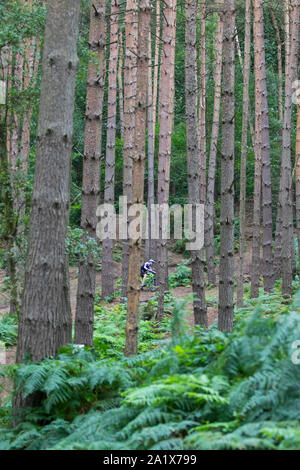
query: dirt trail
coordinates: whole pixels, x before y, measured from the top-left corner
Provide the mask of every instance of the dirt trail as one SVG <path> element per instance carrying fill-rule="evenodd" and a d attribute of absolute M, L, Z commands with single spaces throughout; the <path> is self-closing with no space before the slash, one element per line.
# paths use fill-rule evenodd
<path fill-rule="evenodd" d="M 208 324 L 211 325 L 217 320 L 218 313 L 217 309 L 218 289 L 214 288 L 206 291 L 206 295 L 208 300 Z M 78 280 L 78 267 L 70 267 L 70 295 L 73 322 L 75 318 L 77 286 Z M 250 280 L 251 266 L 251 242 L 252 232 L 251 227 L 247 226 L 246 233 L 247 251 L 245 252 L 244 275 L 244 281 L 247 282 Z M 0 270 L 0 319 L 9 309 L 9 296 L 3 291 L 4 279 L 6 275 L 5 271 Z M 183 262 L 184 258 L 181 254 L 175 253 L 169 250 L 169 274 L 174 273 L 178 265 Z M 170 290 L 176 298 L 186 298 L 192 294 L 192 287 L 177 287 Z M 188 324 L 194 326 L 193 309 L 192 302 L 190 301 L 186 304 L 187 314 L 186 320 Z M 121 263 L 114 261 L 112 268 L 114 273 L 115 283 L 121 276 Z M 15 348 L 11 348 L 6 355 L 6 363 L 10 364 L 14 363 L 15 357 Z M 140 297 L 140 302 L 146 302 L 153 297 L 153 292 L 142 291 Z M 96 291 L 101 288 L 101 272 L 98 272 L 96 278 Z M 238 256 L 238 252 L 235 252 L 235 272 L 237 272 L 238 264 L 239 260 Z M 252 218 L 250 207 L 246 214 L 249 222 Z M 114 302 L 118 303 L 120 299 L 116 298 Z M 217 268 L 217 281 L 218 279 L 218 266 Z"/>

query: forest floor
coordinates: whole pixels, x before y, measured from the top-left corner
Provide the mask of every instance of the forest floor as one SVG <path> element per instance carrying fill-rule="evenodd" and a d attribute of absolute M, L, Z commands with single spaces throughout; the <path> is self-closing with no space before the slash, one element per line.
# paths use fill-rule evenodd
<path fill-rule="evenodd" d="M 246 250 L 244 256 L 244 283 L 250 282 L 251 268 L 252 248 L 251 244 L 252 238 L 252 229 L 251 225 L 252 217 L 252 206 L 250 203 L 246 212 L 247 216 L 246 239 Z M 207 289 L 206 293 L 208 309 L 208 324 L 211 325 L 216 321 L 218 314 L 218 288 Z M 78 280 L 78 267 L 70 267 L 70 293 L 72 316 L 74 321 L 75 317 L 77 288 Z M 4 280 L 6 275 L 5 271 L 0 270 L 0 319 L 9 309 L 9 297 L 4 289 Z M 182 254 L 175 253 L 169 250 L 169 274 L 176 272 L 177 266 L 185 260 Z M 192 288 L 179 286 L 170 290 L 175 298 L 182 299 L 186 298 L 192 294 Z M 186 305 L 186 312 L 187 310 L 186 320 L 190 327 L 194 325 L 192 301 L 189 301 Z M 121 277 L 121 262 L 114 261 L 112 266 L 115 282 Z M 12 347 L 6 354 L 6 364 L 13 364 L 15 360 L 16 348 Z M 140 295 L 140 302 L 146 302 L 154 295 L 153 292 L 142 291 Z M 101 272 L 97 272 L 96 281 L 96 291 L 101 288 Z M 239 255 L 236 249 L 235 256 L 235 272 L 238 272 Z M 119 303 L 120 299 L 116 297 L 112 303 Z M 218 285 L 218 264 L 216 267 L 217 283 Z"/>
<path fill-rule="evenodd" d="M 208 324 L 211 325 L 217 320 L 218 312 L 218 288 L 207 289 L 206 293 L 208 309 Z M 75 317 L 77 288 L 78 280 L 78 267 L 70 267 L 70 293 L 72 316 L 74 321 Z M 244 281 L 249 283 L 251 270 L 251 229 L 246 231 L 247 245 L 244 262 Z M 9 297 L 4 289 L 4 280 L 6 275 L 5 271 L 0 270 L 0 319 L 9 309 Z M 175 253 L 169 250 L 169 274 L 176 272 L 178 265 L 183 262 L 185 258 L 181 254 Z M 174 297 L 180 299 L 184 299 L 188 297 L 192 294 L 192 288 L 180 286 L 170 290 Z M 186 323 L 192 327 L 194 323 L 193 308 L 192 301 L 188 301 L 186 305 Z M 6 351 L 6 364 L 14 364 L 16 355 L 16 347 L 13 347 Z M 113 261 L 113 268 L 115 283 L 121 276 L 121 271 L 122 267 L 121 262 Z M 1 380 L 3 386 L 4 384 L 4 390 L 0 395 L 0 404 L 12 386 L 8 379 Z M 140 302 L 146 302 L 154 296 L 153 292 L 144 291 L 140 293 Z M 98 272 L 96 278 L 96 291 L 101 288 L 101 272 Z M 235 272 L 237 272 L 239 259 L 238 252 L 235 252 Z M 119 303 L 121 299 L 115 298 L 112 303 Z M 218 265 L 216 269 L 218 283 Z"/>
<path fill-rule="evenodd" d="M 216 321 L 218 313 L 218 288 L 216 287 L 206 291 L 208 308 L 208 324 L 211 325 Z M 77 288 L 78 280 L 78 267 L 70 267 L 70 293 L 72 316 L 74 321 L 75 317 Z M 2 288 L 5 276 L 5 271 L 0 270 L 0 319 L 9 309 L 9 298 Z M 169 251 L 169 274 L 176 272 L 177 266 L 184 261 L 183 255 Z M 175 298 L 182 299 L 186 298 L 192 294 L 192 288 L 180 286 L 170 289 Z M 250 277 L 251 261 L 251 249 L 245 253 L 244 279 L 247 283 Z M 194 322 L 192 300 L 186 304 L 187 315 L 186 320 L 189 325 L 193 326 Z M 121 263 L 113 261 L 113 267 L 114 277 L 116 282 L 121 276 Z M 6 363 L 10 364 L 14 363 L 15 357 L 15 348 L 11 348 L 6 355 Z M 154 296 L 153 292 L 142 291 L 140 295 L 140 302 L 146 302 Z M 98 272 L 96 278 L 96 290 L 101 289 L 101 272 Z M 235 255 L 235 269 L 238 269 L 238 252 Z M 120 299 L 116 297 L 112 303 L 119 303 Z M 218 277 L 218 265 L 217 267 L 217 279 Z"/>

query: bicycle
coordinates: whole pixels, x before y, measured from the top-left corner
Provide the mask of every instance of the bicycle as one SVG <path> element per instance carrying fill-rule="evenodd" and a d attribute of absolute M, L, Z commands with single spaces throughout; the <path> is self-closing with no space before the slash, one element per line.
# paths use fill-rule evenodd
<path fill-rule="evenodd" d="M 143 290 L 146 288 L 150 290 L 148 291 L 155 292 L 158 288 L 158 286 L 156 284 L 156 277 L 154 274 L 150 273 L 148 273 L 146 278 Z M 141 281 L 141 287 L 142 285 L 142 279 Z"/>

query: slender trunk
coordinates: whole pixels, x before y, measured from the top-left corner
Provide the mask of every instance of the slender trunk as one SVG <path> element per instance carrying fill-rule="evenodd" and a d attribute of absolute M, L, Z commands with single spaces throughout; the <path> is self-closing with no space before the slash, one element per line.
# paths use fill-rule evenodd
<path fill-rule="evenodd" d="M 80 0 L 49 0 L 48 5 L 42 68 L 42 76 L 37 144 L 35 176 L 32 203 L 31 219 L 22 307 L 20 317 L 17 351 L 17 364 L 28 358 L 34 361 L 41 361 L 46 357 L 55 356 L 58 348 L 72 342 L 72 323 L 69 293 L 68 265 L 65 250 L 65 242 L 69 212 L 70 170 L 76 69 L 78 60 L 76 50 L 78 35 Z M 16 410 L 32 402 L 32 397 L 24 400 L 20 393 L 14 397 L 14 406 Z"/>
<path fill-rule="evenodd" d="M 154 202 L 155 193 L 154 184 L 154 161 L 155 141 L 153 133 L 153 99 L 152 76 L 152 69 L 151 65 L 152 61 L 151 37 L 151 33 L 149 33 L 148 50 L 149 61 L 148 68 L 148 102 L 147 117 L 148 139 L 148 207 L 148 237 L 146 241 L 146 256 L 148 259 L 155 258 L 154 250 L 156 245 L 155 240 L 152 240 L 151 206 Z"/>
<path fill-rule="evenodd" d="M 254 42 L 255 47 L 254 52 L 255 77 L 256 81 L 255 86 L 255 100 L 256 104 L 255 113 L 255 164 L 254 187 L 253 225 L 252 252 L 252 265 L 251 288 L 251 297 L 254 298 L 258 297 L 259 293 L 261 269 L 261 210 L 262 168 L 262 116 L 261 93 L 259 75 L 260 62 L 260 39 L 258 25 L 261 18 L 257 0 L 254 0 L 254 24 L 253 28 Z"/>
<path fill-rule="evenodd" d="M 11 177 L 11 188 L 13 200 L 13 207 L 17 220 L 21 218 L 22 200 L 21 193 L 22 195 L 20 180 L 21 173 L 20 172 L 19 145 L 21 126 L 21 111 L 17 108 L 12 114 L 11 142 L 9 158 Z M 10 279 L 11 290 L 10 313 L 15 314 L 19 309 L 18 294 L 19 290 L 18 286 L 17 267 L 17 260 L 20 258 L 16 244 L 17 229 L 11 236 L 10 244 L 7 246 L 8 260 L 8 272 Z M 15 63 L 13 81 L 16 92 L 21 93 L 23 89 L 24 48 L 24 42 L 19 45 L 20 49 L 15 56 Z"/>
<path fill-rule="evenodd" d="M 284 20 L 285 40 L 285 54 L 286 58 L 285 63 L 285 76 L 287 75 L 288 71 L 290 57 L 291 49 L 291 45 L 290 24 L 290 2 L 293 0 L 283 0 L 284 12 Z"/>
<path fill-rule="evenodd" d="M 114 205 L 115 164 L 116 115 L 117 95 L 117 73 L 118 51 L 118 19 L 119 7 L 118 0 L 113 0 L 111 7 L 110 47 L 110 53 L 108 77 L 108 113 L 107 126 L 106 149 L 105 185 L 104 194 L 104 203 Z M 113 252 L 114 240 L 108 238 L 103 240 L 102 245 L 102 298 L 108 297 L 112 295 L 114 290 L 114 281 L 112 265 L 113 263 Z"/>
<path fill-rule="evenodd" d="M 119 100 L 119 105 L 120 127 L 120 131 L 121 139 L 124 139 L 124 107 L 123 86 L 123 48 L 122 35 L 122 31 L 120 31 L 119 34 L 119 52 L 118 73 L 118 78 Z"/>
<path fill-rule="evenodd" d="M 11 184 L 11 174 L 9 165 L 6 145 L 7 119 L 7 108 L 2 112 L 0 114 L 0 201 L 3 208 L 2 228 L 2 237 L 7 255 L 7 269 L 10 280 L 10 313 L 14 315 L 17 311 L 17 298 L 15 261 L 13 251 L 13 244 L 16 232 L 17 220 L 14 210 L 14 202 Z"/>
<path fill-rule="evenodd" d="M 9 108 L 10 98 L 10 92 L 12 85 L 12 76 L 13 70 L 12 66 L 13 58 L 13 54 L 12 47 L 10 47 L 9 50 L 8 72 L 7 81 L 7 104 Z M 6 136 L 7 142 L 7 154 L 8 162 L 10 161 L 11 143 L 11 114 L 9 110 L 8 109 L 7 118 L 7 134 L 6 132 L 7 138 Z"/>
<path fill-rule="evenodd" d="M 251 38 L 251 0 L 246 0 L 245 25 L 245 44 L 244 55 L 243 84 L 244 88 L 243 95 L 243 111 L 242 134 L 241 168 L 240 173 L 240 211 L 239 215 L 240 225 L 239 254 L 239 269 L 237 285 L 237 306 L 242 308 L 243 302 L 243 290 L 244 292 L 243 281 L 244 251 L 245 247 L 245 228 L 246 222 L 245 217 L 246 213 L 245 209 L 246 197 L 246 171 L 247 153 L 248 131 L 249 98 L 249 83 L 251 58 L 250 54 Z"/>
<path fill-rule="evenodd" d="M 295 166 L 296 180 L 296 222 L 297 229 L 298 251 L 298 260 L 300 260 L 300 101 L 298 97 L 297 110 L 297 122 L 296 145 L 296 162 Z"/>
<path fill-rule="evenodd" d="M 223 56 L 223 119 L 222 142 L 221 185 L 221 202 L 220 223 L 221 229 L 220 262 L 219 305 L 218 328 L 222 331 L 231 331 L 233 327 L 234 273 L 234 134 L 234 129 L 235 123 L 234 119 L 235 107 L 234 87 L 235 79 L 235 45 L 234 41 L 235 31 L 235 4 L 234 0 L 224 0 L 224 33 Z"/>
<path fill-rule="evenodd" d="M 283 121 L 283 89 L 282 85 L 283 81 L 282 64 L 282 44 L 280 34 L 280 32 L 275 14 L 273 0 L 270 0 L 271 12 L 271 17 L 273 26 L 275 31 L 277 44 L 277 49 L 278 67 L 278 71 L 279 93 L 279 98 L 278 102 L 279 110 L 279 119 L 282 123 Z"/>
<path fill-rule="evenodd" d="M 200 143 L 200 200 L 203 205 L 206 200 L 206 40 L 205 31 L 206 27 L 205 22 L 206 4 L 206 0 L 201 0 L 200 22 L 201 24 L 200 52 L 200 77 L 199 114 L 199 121 Z"/>
<path fill-rule="evenodd" d="M 92 238 L 96 240 L 96 226 L 97 222 L 96 211 L 99 203 L 100 185 L 100 163 L 102 139 L 102 119 L 105 76 L 105 53 L 106 33 L 105 0 L 96 0 L 91 7 L 89 41 L 90 49 L 94 55 L 88 67 L 85 132 L 85 143 L 83 165 L 82 201 L 81 218 L 81 228 Z M 94 303 L 95 293 L 96 273 L 95 260 L 89 254 L 86 260 L 80 260 L 78 279 L 75 325 L 75 343 L 93 346 Z"/>
<path fill-rule="evenodd" d="M 196 30 L 197 8 L 197 0 L 188 0 L 186 6 L 186 31 L 185 35 L 186 51 L 185 63 L 186 71 L 185 79 L 186 89 L 186 124 L 187 146 L 188 177 L 189 197 L 189 203 L 193 205 L 200 204 L 200 194 L 199 190 L 200 182 L 199 145 L 197 106 L 197 37 Z M 193 304 L 194 308 L 194 321 L 195 325 L 200 324 L 207 326 L 207 312 L 205 296 L 204 269 L 203 257 L 201 255 L 201 250 L 193 250 L 191 254 L 192 260 L 192 284 L 194 296 Z"/>
<path fill-rule="evenodd" d="M 16 263 L 17 291 L 18 304 L 21 304 L 21 298 L 24 284 L 25 268 L 25 252 L 23 248 L 23 241 L 26 234 L 27 225 L 26 222 L 26 195 L 25 186 L 27 177 L 30 149 L 30 133 L 32 114 L 32 107 L 29 102 L 23 114 L 21 136 L 19 167 L 20 179 L 20 186 L 18 196 L 18 222 L 15 247 L 14 247 Z M 24 90 L 27 90 L 34 85 L 38 70 L 38 66 L 40 59 L 40 51 L 37 39 L 34 37 L 26 40 L 25 57 L 24 82 Z"/>
<path fill-rule="evenodd" d="M 12 174 L 14 179 L 18 169 L 19 145 L 20 123 L 20 113 L 17 109 L 17 111 L 13 112 L 12 119 L 11 143 L 10 154 L 9 158 L 11 167 Z M 21 93 L 23 86 L 23 78 L 24 56 L 24 45 L 23 43 L 19 45 L 21 50 L 16 53 L 15 58 L 14 77 L 13 79 L 16 90 Z M 16 194 L 16 204 L 17 202 L 17 192 Z"/>
<path fill-rule="evenodd" d="M 244 69 L 244 65 L 242 55 L 239 38 L 237 28 L 235 37 L 237 49 L 239 60 L 240 66 L 242 70 Z M 253 146 L 253 149 L 255 146 L 255 133 L 254 128 L 252 123 L 253 119 L 251 114 L 251 110 L 249 108 L 248 113 L 248 120 L 250 129 L 250 133 Z"/>
<path fill-rule="evenodd" d="M 30 128 L 32 113 L 32 108 L 29 106 L 25 111 L 23 116 L 22 131 L 21 141 L 20 156 L 20 167 L 24 174 L 27 174 L 29 154 L 30 150 Z M 26 65 L 24 77 L 24 89 L 27 89 L 31 86 L 33 78 L 35 74 L 35 56 L 36 52 L 39 56 L 39 50 L 36 51 L 36 38 L 32 38 L 31 40 L 26 41 L 26 45 L 25 60 Z"/>
<path fill-rule="evenodd" d="M 146 125 L 146 110 L 148 101 L 147 97 L 148 85 L 148 46 L 151 16 L 151 7 L 150 0 L 141 0 L 139 7 L 139 25 L 137 66 L 136 105 L 135 118 L 139 126 L 135 126 L 133 163 L 132 184 L 132 204 L 143 204 L 144 190 L 145 141 Z M 130 245 L 129 267 L 128 284 L 128 303 L 126 329 L 126 336 L 125 355 L 129 356 L 137 353 L 138 345 L 138 310 L 140 287 L 140 267 L 142 256 L 142 246 L 141 229 L 136 239 L 130 238 Z"/>
<path fill-rule="evenodd" d="M 156 117 L 157 104 L 158 86 L 159 63 L 160 40 L 161 29 L 160 20 L 161 17 L 160 12 L 160 1 L 156 0 L 156 32 L 154 60 L 153 86 L 153 139 L 155 140 Z"/>
<path fill-rule="evenodd" d="M 275 246 L 274 275 L 275 279 L 279 279 L 281 277 L 282 263 L 282 248 L 283 230 L 282 197 L 282 187 L 283 181 L 282 168 L 283 166 L 281 161 L 280 182 L 280 187 L 278 201 L 277 212 L 276 227 L 275 242 Z M 283 0 L 284 16 L 284 33 L 285 41 L 284 39 L 285 51 L 285 95 L 286 97 L 287 83 L 286 78 L 288 75 L 289 64 L 290 58 L 290 39 L 290 17 L 289 6 L 290 0 Z M 282 134 L 282 128 L 281 130 L 281 136 Z"/>
<path fill-rule="evenodd" d="M 282 139 L 281 182 L 281 199 L 280 197 L 282 220 L 282 289 L 283 295 L 290 295 L 292 291 L 292 254 L 293 250 L 291 245 L 293 242 L 293 219 L 292 196 L 291 154 L 291 130 L 292 108 L 292 84 L 296 77 L 298 60 L 299 32 L 299 11 L 300 9 L 299 0 L 293 0 L 291 3 L 291 36 L 292 40 L 289 49 L 290 57 L 286 71 L 285 104 Z"/>
<path fill-rule="evenodd" d="M 10 90 L 11 64 L 12 57 L 9 47 L 4 47 L 1 52 L 2 78 L 6 83 L 6 92 L 7 94 L 5 98 L 6 106 L 0 106 L 0 194 L 1 204 L 3 208 L 2 238 L 5 246 L 7 265 L 7 274 L 10 279 L 10 313 L 15 314 L 18 310 L 17 288 L 16 275 L 16 265 L 13 247 L 16 234 L 17 220 L 16 214 L 14 210 L 14 194 L 12 188 L 12 177 L 11 170 L 8 159 L 7 136 L 8 130 L 7 124 L 8 116 L 8 94 Z"/>
<path fill-rule="evenodd" d="M 263 264 L 262 268 L 264 281 L 264 288 L 266 292 L 270 292 L 274 286 L 273 263 L 272 236 L 272 202 L 271 179 L 270 148 L 269 123 L 266 78 L 265 49 L 264 42 L 264 24 L 263 5 L 262 0 L 254 0 L 254 32 L 255 62 L 255 78 L 256 100 L 256 115 L 258 115 L 257 125 L 261 127 L 260 131 L 262 175 L 261 189 L 262 205 L 263 227 Z"/>
<path fill-rule="evenodd" d="M 216 165 L 217 149 L 219 134 L 220 109 L 221 99 L 222 64 L 223 40 L 223 12 L 221 12 L 218 25 L 218 32 L 216 38 L 216 43 L 215 47 L 216 51 L 216 58 L 214 78 L 215 89 L 214 96 L 214 108 L 212 130 L 211 137 L 209 161 L 207 188 L 207 193 L 205 213 L 206 214 L 205 225 L 206 256 L 208 283 L 211 285 L 216 285 L 216 276 L 214 259 L 215 255 L 214 244 L 214 218 L 215 186 Z"/>
<path fill-rule="evenodd" d="M 157 99 L 158 81 L 159 59 L 160 17 L 160 2 L 156 0 L 156 14 L 155 45 L 153 69 L 153 86 L 152 83 L 152 73 L 150 68 L 149 73 L 149 80 L 148 84 L 149 88 L 149 94 L 148 99 L 149 103 L 148 114 L 148 238 L 146 242 L 146 252 L 147 258 L 152 258 L 156 259 L 157 244 L 155 240 L 152 239 L 152 234 L 151 205 L 155 203 L 154 171 L 155 142 L 156 130 L 156 119 Z M 150 52 L 151 41 L 148 48 Z"/>
<path fill-rule="evenodd" d="M 174 104 L 174 79 L 175 47 L 176 25 L 176 0 L 168 0 L 164 2 L 164 10 L 163 35 L 162 39 L 163 43 L 161 66 L 160 86 L 159 95 L 159 120 L 160 124 L 159 143 L 158 166 L 158 181 L 157 198 L 158 204 L 168 204 L 169 200 L 170 167 L 171 147 L 171 141 L 173 124 Z M 164 310 L 164 296 L 165 292 L 168 288 L 168 258 L 167 239 L 164 238 L 162 232 L 162 225 L 160 220 L 159 227 L 159 291 L 158 308 L 156 318 L 159 322 L 162 318 Z"/>
<path fill-rule="evenodd" d="M 125 38 L 126 42 L 124 72 L 124 143 L 123 158 L 124 162 L 123 167 L 123 193 L 127 200 L 128 208 L 132 198 L 132 166 L 134 146 L 135 122 L 136 85 L 136 74 L 138 34 L 137 16 L 138 8 L 138 4 L 137 0 L 127 0 L 126 6 L 125 27 Z M 122 298 L 127 297 L 128 272 L 129 266 L 129 241 L 125 239 L 123 242 L 122 259 Z"/>
<path fill-rule="evenodd" d="M 281 196 L 281 193 L 279 189 L 278 201 L 277 206 L 276 228 L 275 237 L 274 260 L 274 281 L 275 281 L 281 278 L 281 262 L 282 240 L 282 225 L 281 204 L 280 200 Z M 280 182 L 281 180 L 282 179 L 280 175 Z"/>

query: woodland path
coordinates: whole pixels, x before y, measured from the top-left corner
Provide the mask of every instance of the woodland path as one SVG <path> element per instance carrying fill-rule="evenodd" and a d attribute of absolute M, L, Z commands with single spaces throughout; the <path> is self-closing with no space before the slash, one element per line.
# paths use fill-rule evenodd
<path fill-rule="evenodd" d="M 247 216 L 246 239 L 247 245 L 244 262 L 244 282 L 250 282 L 252 250 L 251 248 L 252 238 L 252 230 L 251 226 L 252 214 L 252 205 L 247 203 Z M 211 325 L 217 320 L 218 310 L 218 288 L 213 288 L 206 291 L 207 302 L 208 306 L 208 324 Z M 75 316 L 78 275 L 78 267 L 70 267 L 70 293 L 72 316 L 74 321 Z M 6 275 L 5 271 L 0 270 L 0 319 L 9 309 L 9 299 L 3 288 L 4 279 Z M 169 274 L 176 272 L 178 264 L 182 263 L 185 259 L 181 254 L 175 253 L 169 250 Z M 176 298 L 185 298 L 191 295 L 192 291 L 191 287 L 185 287 L 180 286 L 170 290 Z M 192 303 L 191 301 L 186 304 L 187 313 L 186 320 L 189 325 L 194 326 Z M 113 268 L 115 283 L 121 276 L 121 262 L 113 261 Z M 15 347 L 8 350 L 6 356 L 7 364 L 12 364 L 15 360 Z M 141 292 L 140 301 L 144 302 L 153 297 L 153 292 Z M 98 272 L 96 278 L 96 291 L 101 287 L 101 272 Z M 239 259 L 237 249 L 235 255 L 235 272 L 237 272 Z M 121 300 L 117 298 L 112 303 L 117 303 Z M 217 268 L 217 281 L 218 279 L 218 266 Z"/>

